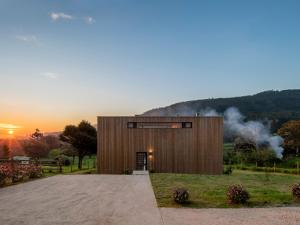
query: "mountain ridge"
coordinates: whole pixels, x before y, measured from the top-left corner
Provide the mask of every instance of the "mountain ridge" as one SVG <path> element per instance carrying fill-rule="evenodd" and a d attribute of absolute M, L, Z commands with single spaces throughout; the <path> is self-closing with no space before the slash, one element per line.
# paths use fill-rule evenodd
<path fill-rule="evenodd" d="M 143 113 L 142 116 L 176 116 L 193 115 L 206 109 L 213 109 L 220 113 L 224 112 L 228 107 L 237 107 L 246 118 L 246 120 L 271 120 L 271 127 L 272 131 L 276 131 L 283 123 L 291 119 L 300 119 L 300 89 L 288 89 L 286 90 L 268 90 L 251 95 L 223 98 L 215 98 L 203 99 L 179 102 L 168 106 L 152 109 Z"/>

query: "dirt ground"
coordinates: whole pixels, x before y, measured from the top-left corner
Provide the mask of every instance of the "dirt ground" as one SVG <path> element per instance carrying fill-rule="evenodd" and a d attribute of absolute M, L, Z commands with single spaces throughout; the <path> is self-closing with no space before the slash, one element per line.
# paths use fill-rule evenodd
<path fill-rule="evenodd" d="M 156 203 L 149 176 L 145 175 L 128 176 L 124 175 L 61 175 L 29 182 L 0 189 L 0 225 L 203 225 L 283 225 L 300 225 L 300 208 L 293 207 L 281 208 L 220 209 L 190 209 L 162 208 L 158 209 Z"/>

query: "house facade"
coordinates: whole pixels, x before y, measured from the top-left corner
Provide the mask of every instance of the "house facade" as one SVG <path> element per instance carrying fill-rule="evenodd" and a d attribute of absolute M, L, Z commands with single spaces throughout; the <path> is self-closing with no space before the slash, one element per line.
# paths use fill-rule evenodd
<path fill-rule="evenodd" d="M 186 173 L 209 174 L 222 174 L 223 170 L 223 117 L 146 117 L 136 116 L 134 117 L 98 117 L 98 142 L 97 167 L 98 173 L 105 174 L 121 174 L 126 171 L 143 170 L 152 170 L 156 172 L 171 173 Z"/>

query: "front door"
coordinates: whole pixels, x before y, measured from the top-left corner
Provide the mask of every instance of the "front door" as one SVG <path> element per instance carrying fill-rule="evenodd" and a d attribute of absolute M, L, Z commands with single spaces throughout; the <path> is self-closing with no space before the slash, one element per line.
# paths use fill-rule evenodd
<path fill-rule="evenodd" d="M 147 152 L 137 152 L 136 155 L 136 170 L 147 170 Z"/>

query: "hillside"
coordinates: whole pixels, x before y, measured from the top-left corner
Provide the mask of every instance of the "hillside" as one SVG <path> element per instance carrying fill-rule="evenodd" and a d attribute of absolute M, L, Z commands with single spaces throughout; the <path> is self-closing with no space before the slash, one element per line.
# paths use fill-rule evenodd
<path fill-rule="evenodd" d="M 271 91 L 262 92 L 254 95 L 245 96 L 228 98 L 205 99 L 201 100 L 196 100 L 178 103 L 165 107 L 149 110 L 142 115 L 151 116 L 167 116 L 194 115 L 202 110 L 209 108 L 214 109 L 218 112 L 224 112 L 229 107 L 236 107 L 245 115 L 247 120 L 253 119 L 256 120 L 265 120 L 267 119 L 272 121 L 272 131 L 275 131 L 284 122 L 291 119 L 300 119 L 300 89 L 293 90 Z"/>

